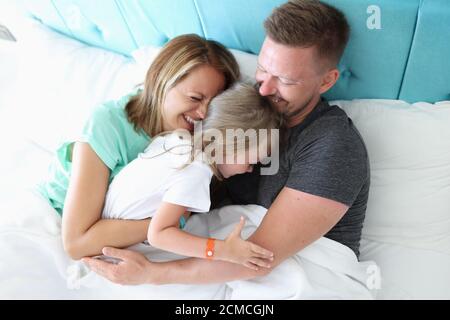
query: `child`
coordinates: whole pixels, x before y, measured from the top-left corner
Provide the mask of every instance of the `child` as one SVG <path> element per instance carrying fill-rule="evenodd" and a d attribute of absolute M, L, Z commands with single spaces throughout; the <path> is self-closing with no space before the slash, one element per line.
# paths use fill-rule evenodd
<path fill-rule="evenodd" d="M 195 134 L 193 140 L 190 133 L 178 131 L 158 136 L 139 157 L 126 166 L 113 180 L 107 193 L 102 218 L 140 220 L 152 217 L 148 233 L 148 241 L 154 247 L 185 256 L 221 260 L 241 264 L 256 271 L 260 267 L 270 267 L 270 262 L 273 258 L 273 254 L 260 246 L 241 239 L 240 232 L 245 224 L 243 218 L 231 234 L 224 240 L 207 239 L 189 234 L 179 228 L 180 220 L 182 227 L 184 219 L 188 217 L 190 212 L 208 212 L 210 205 L 209 186 L 213 175 L 220 179 L 252 171 L 252 161 L 246 158 L 252 158 L 255 164 L 257 149 L 270 146 L 267 131 L 278 128 L 281 124 L 281 116 L 276 113 L 265 98 L 261 97 L 253 86 L 246 84 L 238 84 L 212 100 L 207 116 L 202 125 L 203 130 L 201 135 Z M 255 130 L 265 129 L 265 134 L 256 145 L 251 145 L 247 135 L 245 139 L 222 139 L 230 129 Z M 235 163 L 238 158 L 245 158 L 242 163 Z"/>

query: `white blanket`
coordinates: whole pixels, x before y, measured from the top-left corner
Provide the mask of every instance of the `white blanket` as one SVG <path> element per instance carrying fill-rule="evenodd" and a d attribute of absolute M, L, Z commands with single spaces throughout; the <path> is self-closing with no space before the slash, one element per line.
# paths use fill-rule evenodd
<path fill-rule="evenodd" d="M 284 262 L 267 276 L 252 280 L 230 282 L 225 284 L 199 285 L 170 285 L 158 286 L 144 285 L 124 288 L 80 267 L 80 263 L 70 260 L 62 249 L 60 230 L 61 221 L 52 208 L 37 194 L 29 190 L 21 192 L 16 191 L 14 197 L 2 197 L 0 204 L 1 213 L 0 220 L 0 299 L 260 299 L 372 299 L 374 292 L 369 290 L 368 286 L 374 265 L 372 262 L 358 262 L 353 252 L 348 248 L 332 240 L 322 238 Z M 205 214 L 193 216 L 187 223 L 187 231 L 200 235 L 224 238 L 232 230 L 241 215 L 247 216 L 247 222 L 243 235 L 248 236 L 254 231 L 266 212 L 264 208 L 252 205 L 250 206 L 230 206 Z M 141 244 L 132 248 L 142 251 L 153 261 L 162 261 L 180 257 Z"/>

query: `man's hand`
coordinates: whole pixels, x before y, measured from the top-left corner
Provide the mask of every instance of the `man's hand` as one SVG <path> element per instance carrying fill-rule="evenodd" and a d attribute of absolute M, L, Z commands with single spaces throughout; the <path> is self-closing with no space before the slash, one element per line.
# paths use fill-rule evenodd
<path fill-rule="evenodd" d="M 137 252 L 113 248 L 104 248 L 102 251 L 104 255 L 122 260 L 119 263 L 115 264 L 89 257 L 83 258 L 82 260 L 91 270 L 115 283 L 123 285 L 156 284 L 156 273 L 157 263 L 153 263 L 147 260 L 145 256 Z"/>

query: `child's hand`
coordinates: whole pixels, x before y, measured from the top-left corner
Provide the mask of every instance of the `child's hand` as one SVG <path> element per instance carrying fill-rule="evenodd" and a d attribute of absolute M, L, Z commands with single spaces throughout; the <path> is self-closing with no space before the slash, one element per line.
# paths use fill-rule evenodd
<path fill-rule="evenodd" d="M 230 234 L 224 242 L 224 249 L 221 255 L 222 260 L 244 265 L 250 269 L 257 270 L 261 267 L 270 268 L 270 264 L 273 259 L 273 253 L 249 241 L 246 241 L 241 238 L 241 232 L 245 224 L 245 220 L 242 216 L 240 222 Z"/>

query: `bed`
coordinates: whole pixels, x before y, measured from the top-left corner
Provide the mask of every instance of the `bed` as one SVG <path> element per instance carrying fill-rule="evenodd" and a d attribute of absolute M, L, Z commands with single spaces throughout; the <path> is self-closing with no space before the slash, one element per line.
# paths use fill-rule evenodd
<path fill-rule="evenodd" d="M 83 268 L 67 273 L 73 263 L 62 252 L 60 237 L 60 222 L 33 192 L 33 186 L 45 178 L 48 164 L 58 143 L 76 132 L 94 106 L 104 101 L 122 96 L 143 80 L 146 70 L 161 46 L 171 38 L 184 33 L 195 33 L 221 42 L 234 51 L 245 77 L 252 78 L 256 67 L 256 59 L 264 37 L 262 22 L 282 0 L 229 0 L 225 1 L 189 0 L 109 0 L 101 3 L 85 0 L 36 0 L 4 1 L 0 2 L 0 22 L 10 29 L 18 42 L 0 41 L 0 127 L 2 156 L 0 170 L 0 299 L 252 299 L 334 298 L 332 295 L 305 295 L 302 285 L 321 286 L 320 280 L 312 284 L 296 273 L 296 281 L 288 281 L 281 275 L 300 267 L 312 272 L 316 257 L 307 250 L 282 266 L 265 280 L 203 286 L 167 286 L 163 289 L 141 286 L 126 290 L 89 275 L 83 283 L 79 281 Z M 450 4 L 445 0 L 325 0 L 342 10 L 348 17 L 352 30 L 351 40 L 340 65 L 341 79 L 325 97 L 345 110 L 361 132 L 369 152 L 372 182 L 361 244 L 361 262 L 375 262 L 382 277 L 369 297 L 359 290 L 338 297 L 353 299 L 450 299 L 450 58 Z M 214 216 L 198 217 L 191 222 L 192 232 L 224 234 L 235 220 L 230 207 Z M 234 211 L 244 213 L 252 211 L 253 217 L 245 230 L 250 235 L 264 214 L 256 208 L 245 207 Z M 154 260 L 176 258 L 156 252 L 148 252 Z M 318 272 L 315 279 L 328 279 L 326 273 Z M 327 242 L 319 241 L 315 247 L 328 246 Z"/>

